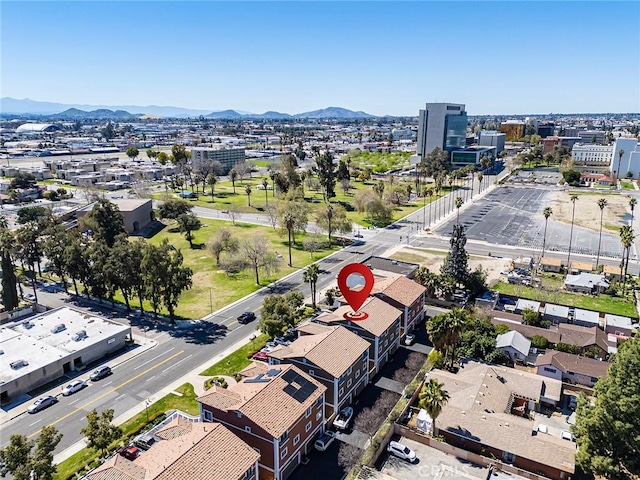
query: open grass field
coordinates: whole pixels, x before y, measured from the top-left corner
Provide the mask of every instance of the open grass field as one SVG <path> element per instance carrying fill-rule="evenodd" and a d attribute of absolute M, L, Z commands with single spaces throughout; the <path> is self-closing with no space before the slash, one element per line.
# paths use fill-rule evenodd
<path fill-rule="evenodd" d="M 577 293 L 553 291 L 505 283 L 499 283 L 493 287 L 501 293 L 522 298 L 579 308 L 635 318 L 639 317 L 634 303 L 618 297 L 614 297 L 605 294 L 601 294 L 596 297 Z"/>
<path fill-rule="evenodd" d="M 280 199 L 273 193 L 271 180 L 264 176 L 256 176 L 235 181 L 235 191 L 231 181 L 221 181 L 215 184 L 213 198 L 210 186 L 205 186 L 205 193 L 202 193 L 202 186 L 199 187 L 199 195 L 197 199 L 186 200 L 192 204 L 210 209 L 225 210 L 234 207 L 238 212 L 264 214 L 266 204 L 276 202 Z M 377 181 L 360 182 L 352 180 L 349 192 L 345 194 L 338 183 L 335 191 L 336 195 L 330 202 L 342 204 L 347 211 L 347 216 L 356 224 L 366 227 L 372 225 L 366 218 L 366 214 L 355 211 L 352 205 L 353 200 L 358 191 L 365 189 L 370 190 Z M 305 186 L 304 193 L 306 202 L 309 207 L 311 221 L 315 216 L 315 212 L 321 208 L 324 204 L 322 193 L 318 191 L 310 190 Z M 394 221 L 403 217 L 429 203 L 429 197 L 424 203 L 422 198 L 417 198 L 404 205 L 396 207 L 394 213 Z M 166 200 L 172 198 L 179 198 L 180 190 L 167 190 L 153 193 L 152 198 L 159 200 Z M 394 176 L 394 186 L 400 186 L 415 185 L 409 180 L 399 180 Z M 262 183 L 263 178 L 267 178 L 268 184 L 266 192 Z M 443 188 L 442 195 L 448 194 L 449 186 Z M 248 185 L 251 190 L 251 194 L 247 196 L 246 189 Z M 430 200 L 434 201 L 438 199 L 434 195 Z"/>
<path fill-rule="evenodd" d="M 205 376 L 233 376 L 251 363 L 250 356 L 257 351 L 264 347 L 269 339 L 269 335 L 261 334 L 251 341 L 199 374 Z"/>

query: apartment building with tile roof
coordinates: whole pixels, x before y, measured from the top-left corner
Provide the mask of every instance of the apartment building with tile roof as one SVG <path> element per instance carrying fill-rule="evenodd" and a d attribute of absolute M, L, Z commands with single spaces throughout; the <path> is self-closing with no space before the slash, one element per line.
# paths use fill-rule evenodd
<path fill-rule="evenodd" d="M 280 346 L 268 353 L 270 365 L 291 363 L 324 385 L 327 389 L 325 397 L 325 417 L 329 422 L 337 411 L 351 404 L 356 396 L 360 393 L 369 382 L 369 342 L 341 326 L 324 326 L 315 324 L 315 327 L 320 328 L 323 332 L 309 335 L 303 335 L 287 346 Z"/>
<path fill-rule="evenodd" d="M 379 282 L 376 280 L 372 292 L 373 295 L 394 307 L 402 311 L 400 338 L 403 339 L 407 333 L 411 333 L 425 318 L 425 312 L 426 288 L 418 283 L 404 276 L 385 278 Z"/>
<path fill-rule="evenodd" d="M 324 418 L 324 406 L 326 387 L 293 365 L 267 365 L 260 363 L 254 363 L 241 372 L 243 379 L 235 385 L 225 389 L 215 386 L 205 394 L 198 398 L 202 419 L 207 422 L 220 422 L 260 454 L 258 465 L 261 479 L 285 480 L 311 451 L 315 440 L 323 432 Z"/>
<path fill-rule="evenodd" d="M 328 326 L 342 326 L 369 342 L 369 374 L 371 378 L 378 372 L 400 345 L 400 325 L 403 312 L 377 297 L 369 297 L 358 312 L 365 312 L 369 316 L 363 320 L 353 321 L 345 318 L 344 315 L 352 312 L 351 306 L 343 306 L 332 312 L 322 314 L 310 320 L 311 322 Z M 304 327 L 298 329 L 301 335 L 305 333 Z"/>
<path fill-rule="evenodd" d="M 227 428 L 218 423 L 205 423 L 188 421 L 183 417 L 178 416 L 167 425 L 154 433 L 159 439 L 149 450 L 143 452 L 136 458 L 131 460 L 116 454 L 83 478 L 87 480 L 247 480 L 258 479 L 258 453 Z"/>

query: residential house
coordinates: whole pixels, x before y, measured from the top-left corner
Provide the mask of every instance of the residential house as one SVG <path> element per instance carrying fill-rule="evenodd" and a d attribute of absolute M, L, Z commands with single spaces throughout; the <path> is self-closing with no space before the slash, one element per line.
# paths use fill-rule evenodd
<path fill-rule="evenodd" d="M 611 281 L 623 281 L 623 274 L 622 274 L 619 266 L 607 265 L 602 265 L 602 272 L 607 279 Z"/>
<path fill-rule="evenodd" d="M 376 281 L 372 290 L 372 294 L 394 307 L 402 311 L 400 338 L 403 339 L 407 334 L 412 332 L 424 319 L 425 312 L 426 288 L 418 283 L 403 276 L 389 277 L 380 281 Z"/>
<path fill-rule="evenodd" d="M 517 300 L 515 308 L 514 313 L 521 314 L 525 310 L 532 310 L 539 313 L 541 303 L 536 301 L 524 299 L 520 299 Z"/>
<path fill-rule="evenodd" d="M 285 480 L 297 466 L 312 450 L 314 442 L 323 431 L 324 419 L 324 401 L 326 388 L 319 382 L 293 365 L 267 365 L 258 362 L 249 366 L 241 372 L 242 380 L 226 389 L 214 386 L 199 398 L 201 416 L 204 421 L 221 423 L 260 454 L 258 463 L 261 479 Z"/>
<path fill-rule="evenodd" d="M 592 387 L 600 377 L 606 377 L 609 363 L 578 355 L 552 350 L 547 350 L 546 353 L 538 357 L 535 364 L 538 375 L 561 380 L 568 383 L 584 385 L 590 387 Z"/>
<path fill-rule="evenodd" d="M 365 312 L 368 316 L 365 320 L 354 321 L 346 319 L 344 315 L 353 311 L 350 307 L 344 306 L 331 313 L 323 313 L 311 321 L 323 325 L 337 325 L 342 326 L 368 341 L 370 345 L 369 352 L 369 367 L 370 379 L 378 372 L 400 345 L 400 326 L 403 312 L 376 297 L 369 297 L 358 312 Z M 303 334 L 307 332 L 299 326 L 298 331 Z"/>
<path fill-rule="evenodd" d="M 561 273 L 563 265 L 562 264 L 562 260 L 555 258 L 544 257 L 540 259 L 540 266 L 542 271 L 546 272 Z"/>
<path fill-rule="evenodd" d="M 518 257 L 513 261 L 514 267 L 514 268 L 518 268 L 526 270 L 530 270 L 531 269 L 533 265 L 533 261 L 531 257 Z"/>
<path fill-rule="evenodd" d="M 633 329 L 633 324 L 631 318 L 628 317 L 610 314 L 605 314 L 604 320 L 604 324 L 605 332 L 609 334 L 615 335 L 619 337 L 625 337 L 627 338 L 631 336 Z"/>
<path fill-rule="evenodd" d="M 360 393 L 369 382 L 369 342 L 341 326 L 325 326 L 314 324 L 314 328 L 320 328 L 319 333 L 303 335 L 287 346 L 279 346 L 268 353 L 270 365 L 290 363 L 321 383 L 327 388 L 325 396 L 325 418 L 330 421 L 335 413 L 340 411 L 343 407 L 351 404 L 356 396 Z"/>
<path fill-rule="evenodd" d="M 569 308 L 565 306 L 558 305 L 546 303 L 544 309 L 543 320 L 549 321 L 553 324 L 567 323 L 569 315 Z"/>
<path fill-rule="evenodd" d="M 577 275 L 581 273 L 591 273 L 593 270 L 593 265 L 591 262 L 587 262 L 573 261 L 570 266 L 569 273 Z"/>
<path fill-rule="evenodd" d="M 434 378 L 441 382 L 449 395 L 449 400 L 443 408 L 436 422 L 437 434 L 444 436 L 448 443 L 472 452 L 492 457 L 525 470 L 538 473 L 555 480 L 566 479 L 574 474 L 576 445 L 549 435 L 532 435 L 537 423 L 530 417 L 529 412 L 556 406 L 560 401 L 562 385 L 560 381 L 538 376 L 531 373 L 500 366 L 490 365 L 475 361 L 463 362 L 461 369 L 456 374 L 443 370 L 433 370 L 427 374 L 427 379 Z"/>
<path fill-rule="evenodd" d="M 524 362 L 529 352 L 532 342 L 519 332 L 513 330 L 506 333 L 498 335 L 496 339 L 496 347 L 506 353 L 513 362 Z"/>
<path fill-rule="evenodd" d="M 569 291 L 591 294 L 597 294 L 606 291 L 609 287 L 609 283 L 605 278 L 604 274 L 581 273 L 578 275 L 567 275 L 564 282 L 565 288 Z"/>
<path fill-rule="evenodd" d="M 616 346 L 615 342 L 608 342 L 607 335 L 603 330 L 596 326 L 590 327 L 586 327 L 578 325 L 565 324 L 557 325 L 560 336 L 560 342 L 577 346 L 583 349 L 583 353 L 589 351 L 601 358 L 606 358 L 609 353 L 612 353 L 612 347 Z"/>
<path fill-rule="evenodd" d="M 600 317 L 598 312 L 576 308 L 574 312 L 573 319 L 573 323 L 580 326 L 587 327 L 600 326 Z"/>
<path fill-rule="evenodd" d="M 117 454 L 111 457 L 98 467 L 83 477 L 87 480 L 103 480 L 107 479 L 128 480 L 164 480 L 187 479 L 212 480 L 259 480 L 258 465 L 259 453 L 220 423 L 203 423 L 178 415 L 165 426 L 154 432 L 155 437 L 159 439 L 151 448 L 135 459 L 131 460 Z"/>
<path fill-rule="evenodd" d="M 556 344 L 560 339 L 560 334 L 559 334 L 556 326 L 552 326 L 548 329 L 534 326 L 527 325 L 520 323 L 522 319 L 520 318 L 520 322 L 503 318 L 494 318 L 490 321 L 495 325 L 503 324 L 508 326 L 510 330 L 517 331 L 527 338 L 531 339 L 535 335 L 541 336 L 547 339 L 549 343 Z"/>

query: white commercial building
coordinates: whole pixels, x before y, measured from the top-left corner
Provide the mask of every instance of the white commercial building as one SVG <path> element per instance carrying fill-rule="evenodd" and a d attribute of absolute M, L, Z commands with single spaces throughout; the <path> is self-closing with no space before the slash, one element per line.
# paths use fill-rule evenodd
<path fill-rule="evenodd" d="M 613 147 L 611 170 L 612 174 L 615 175 L 618 169 L 618 164 L 620 165 L 618 177 L 625 177 L 629 171 L 634 179 L 640 176 L 640 146 L 638 141 L 634 138 L 617 138 Z"/>
<path fill-rule="evenodd" d="M 492 147 L 496 147 L 496 153 L 502 152 L 505 148 L 506 134 L 495 131 L 482 130 L 478 132 L 478 145 L 481 146 Z"/>
<path fill-rule="evenodd" d="M 448 151 L 466 147 L 466 139 L 467 117 L 464 104 L 436 103 L 427 103 L 424 110 L 419 110 L 419 124 L 417 138 L 417 157 L 424 158 L 436 148 Z"/>
<path fill-rule="evenodd" d="M 612 145 L 602 145 L 579 143 L 575 143 L 572 148 L 572 156 L 575 168 L 584 173 L 602 173 L 609 172 L 611 167 L 614 148 Z"/>

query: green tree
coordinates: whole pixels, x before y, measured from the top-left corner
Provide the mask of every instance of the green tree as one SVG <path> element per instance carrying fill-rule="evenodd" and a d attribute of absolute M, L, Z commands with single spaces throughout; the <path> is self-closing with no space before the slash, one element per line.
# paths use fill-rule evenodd
<path fill-rule="evenodd" d="M 183 200 L 175 199 L 170 199 L 165 202 L 159 206 L 158 210 L 158 214 L 161 219 L 171 219 L 176 220 L 180 215 L 189 214 L 193 208 L 193 205 L 190 204 Z"/>
<path fill-rule="evenodd" d="M 238 177 L 238 172 L 236 168 L 234 166 L 229 172 L 229 177 L 232 183 L 232 186 L 234 195 L 236 194 L 236 190 L 235 183 L 237 181 Z"/>
<path fill-rule="evenodd" d="M 23 207 L 18 210 L 17 213 L 16 223 L 23 225 L 30 223 L 35 223 L 40 224 L 41 222 L 45 222 L 50 212 L 48 208 L 41 206 L 30 206 L 26 207 Z"/>
<path fill-rule="evenodd" d="M 580 172 L 571 169 L 563 172 L 562 175 L 566 183 L 571 184 L 577 184 L 580 180 Z"/>
<path fill-rule="evenodd" d="M 531 346 L 537 348 L 541 349 L 545 349 L 549 347 L 549 342 L 547 338 L 543 336 L 539 335 L 533 335 L 531 338 Z"/>
<path fill-rule="evenodd" d="M 572 239 L 574 223 L 575 213 L 575 209 L 576 201 L 577 201 L 579 197 L 575 194 L 571 194 L 570 196 L 570 200 L 572 203 L 572 216 L 570 232 L 569 246 L 568 249 L 567 268 L 570 269 L 571 267 L 570 260 L 572 244 Z"/>
<path fill-rule="evenodd" d="M 317 282 L 320 271 L 318 264 L 315 263 L 310 265 L 304 270 L 303 275 L 303 282 L 309 282 L 310 286 L 310 291 L 312 300 L 312 304 L 314 311 L 316 308 L 316 292 Z"/>
<path fill-rule="evenodd" d="M 459 195 L 455 200 L 455 205 L 457 212 L 457 218 L 456 223 L 459 224 L 459 213 L 460 209 L 464 202 L 462 198 Z"/>
<path fill-rule="evenodd" d="M 41 429 L 37 440 L 30 440 L 24 435 L 15 434 L 11 436 L 8 445 L 0 451 L 0 477 L 4 478 L 7 474 L 11 474 L 14 480 L 29 480 L 33 479 L 44 480 L 52 480 L 57 468 L 53 463 L 53 452 L 63 437 L 53 426 L 46 426 Z"/>
<path fill-rule="evenodd" d="M 348 219 L 345 208 L 340 205 L 336 205 L 328 203 L 317 211 L 316 220 L 317 225 L 328 232 L 328 239 L 330 247 L 331 245 L 331 236 L 333 232 L 345 234 L 352 232 L 352 222 Z"/>
<path fill-rule="evenodd" d="M 172 147 L 171 162 L 177 165 L 183 165 L 188 161 L 189 155 L 184 145 L 178 144 L 174 144 Z"/>
<path fill-rule="evenodd" d="M 545 225 L 543 239 L 542 255 L 540 256 L 543 258 L 545 253 L 546 243 L 547 226 L 549 217 L 551 216 L 553 212 L 551 207 L 545 207 L 543 211 L 543 215 L 545 219 Z"/>
<path fill-rule="evenodd" d="M 292 268 L 292 236 L 293 230 L 295 226 L 295 217 L 293 213 L 289 211 L 285 211 L 282 216 L 280 221 L 281 221 L 282 228 L 286 230 L 288 234 L 288 251 L 289 261 L 288 265 Z"/>
<path fill-rule="evenodd" d="M 133 146 L 131 146 L 126 150 L 126 154 L 130 159 L 134 159 L 138 157 L 139 155 L 139 151 L 137 147 Z"/>
<path fill-rule="evenodd" d="M 102 241 L 110 248 L 113 246 L 116 236 L 126 232 L 124 226 L 124 220 L 122 215 L 117 206 L 106 199 L 100 197 L 89 213 L 82 218 L 85 228 L 91 229 L 93 233 L 93 238 L 97 241 Z"/>
<path fill-rule="evenodd" d="M 337 173 L 333 163 L 334 157 L 328 150 L 325 153 L 317 156 L 316 159 L 318 180 L 322 188 L 323 198 L 325 202 L 335 197 L 335 186 L 337 179 Z"/>
<path fill-rule="evenodd" d="M 604 209 L 608 203 L 605 198 L 601 198 L 596 202 L 600 210 L 600 220 L 599 239 L 597 253 L 596 268 L 596 272 L 598 271 L 601 246 L 601 242 L 603 223 L 603 217 Z"/>
<path fill-rule="evenodd" d="M 600 378 L 596 383 L 594 389 L 595 402 L 591 403 L 582 393 L 578 398 L 578 405 L 576 411 L 576 425 L 572 428 L 577 444 L 576 463 L 585 471 L 614 480 L 636 478 L 640 472 L 640 457 L 638 453 L 638 432 L 640 432 L 640 347 L 640 337 L 634 336 L 620 345 L 618 353 L 609 367 L 607 376 Z"/>
<path fill-rule="evenodd" d="M 338 166 L 337 173 L 336 171 L 336 176 L 337 180 L 341 181 L 347 179 L 345 180 L 350 180 L 351 177 L 347 163 L 345 160 L 340 160 Z"/>
<path fill-rule="evenodd" d="M 3 275 L 2 276 L 2 302 L 6 310 L 10 311 L 16 308 L 19 304 L 19 298 L 17 289 L 18 285 L 13 257 L 16 252 L 17 245 L 14 233 L 8 229 L 8 222 L 4 216 L 0 216 L 0 258 Z"/>
<path fill-rule="evenodd" d="M 162 165 L 165 165 L 169 159 L 167 154 L 164 152 L 158 152 L 156 156 L 156 160 Z"/>
<path fill-rule="evenodd" d="M 448 393 L 444 388 L 444 384 L 439 382 L 434 378 L 430 378 L 428 382 L 424 384 L 419 394 L 419 406 L 425 409 L 433 421 L 431 435 L 435 436 L 435 428 L 436 420 L 443 408 L 448 402 L 450 397 Z"/>
<path fill-rule="evenodd" d="M 189 213 L 178 216 L 177 221 L 180 232 L 184 233 L 186 239 L 189 243 L 191 249 L 193 249 L 193 239 L 194 237 L 193 232 L 201 228 L 201 223 L 197 216 L 193 213 Z"/>
<path fill-rule="evenodd" d="M 631 211 L 631 215 L 630 224 L 632 227 L 633 229 L 634 215 L 634 211 L 635 207 L 637 204 L 637 199 L 632 197 L 632 198 L 629 199 L 629 204 Z"/>
<path fill-rule="evenodd" d="M 113 122 L 108 122 L 107 124 L 100 132 L 103 138 L 108 142 L 114 138 L 116 136 L 114 127 L 112 123 Z"/>
<path fill-rule="evenodd" d="M 52 228 L 50 233 L 44 242 L 43 247 L 44 254 L 49 261 L 53 271 L 61 280 L 66 293 L 67 291 L 67 284 L 66 279 L 69 273 L 66 265 L 64 253 L 67 240 L 69 236 L 66 229 L 62 225 L 57 225 Z"/>
<path fill-rule="evenodd" d="M 469 321 L 469 317 L 466 310 L 455 308 L 445 314 L 437 315 L 427 320 L 426 327 L 427 332 L 436 349 L 444 354 L 445 362 L 448 356 L 451 368 L 453 368 L 455 361 L 455 350 L 460 338 L 461 333 L 465 330 L 466 326 Z"/>
<path fill-rule="evenodd" d="M 620 167 L 621 159 L 624 154 L 625 153 L 623 149 L 621 149 L 617 152 L 618 154 L 618 158 L 617 167 L 615 171 L 614 172 L 614 176 L 617 183 L 617 181 L 620 175 Z"/>
<path fill-rule="evenodd" d="M 216 175 L 215 173 L 211 173 L 206 177 L 206 181 L 208 185 L 211 189 L 211 202 L 214 203 L 214 189 L 216 184 L 218 180 Z"/>
<path fill-rule="evenodd" d="M 466 284 L 469 276 L 468 255 L 465 249 L 466 239 L 463 225 L 458 224 L 453 226 L 453 232 L 450 241 L 451 246 L 441 268 L 441 276 L 453 278 L 457 284 Z"/>
<path fill-rule="evenodd" d="M 149 159 L 153 159 L 157 157 L 158 153 L 157 151 L 152 149 L 153 148 L 149 148 L 146 150 L 146 154 Z"/>
<path fill-rule="evenodd" d="M 627 271 L 630 251 L 633 244 L 634 238 L 634 233 L 632 228 L 628 225 L 623 225 L 625 226 L 620 227 L 620 240 L 622 244 L 623 248 L 623 255 L 621 261 L 621 275 L 624 278 L 623 283 L 623 295 L 627 294 L 626 293 Z"/>
<path fill-rule="evenodd" d="M 466 322 L 464 329 L 460 335 L 460 339 L 458 349 L 459 355 L 464 358 L 472 358 L 491 363 L 504 364 L 507 360 L 506 356 L 501 350 L 496 348 L 496 336 L 500 333 L 496 327 L 491 322 L 490 318 L 481 318 L 473 317 Z M 508 332 L 508 327 L 504 326 Z"/>
<path fill-rule="evenodd" d="M 245 188 L 245 192 L 248 198 L 248 205 L 250 208 L 251 204 L 251 196 L 252 190 L 250 185 L 246 185 Z"/>
<path fill-rule="evenodd" d="M 114 413 L 114 409 L 107 409 L 98 414 L 97 409 L 94 409 L 87 413 L 87 425 L 80 430 L 80 433 L 86 437 L 88 447 L 97 450 L 103 456 L 110 445 L 121 437 L 122 433 L 121 428 L 112 424 Z"/>
<path fill-rule="evenodd" d="M 284 295 L 270 295 L 264 300 L 261 312 L 261 316 L 258 327 L 260 331 L 274 338 L 282 334 L 284 330 L 295 325 L 299 315 L 300 309 L 303 305 L 304 297 L 302 293 L 298 291 L 291 291 Z"/>
<path fill-rule="evenodd" d="M 488 289 L 487 285 L 488 271 L 483 269 L 481 265 L 478 265 L 468 276 L 465 285 L 465 287 L 469 290 L 472 297 L 475 297 L 482 294 Z"/>
<path fill-rule="evenodd" d="M 448 170 L 450 166 L 449 157 L 449 153 L 439 148 L 435 148 L 432 152 L 428 153 L 422 160 L 422 167 L 427 176 L 434 178 L 439 174 Z"/>

